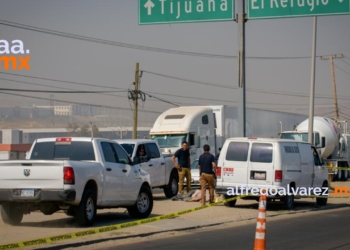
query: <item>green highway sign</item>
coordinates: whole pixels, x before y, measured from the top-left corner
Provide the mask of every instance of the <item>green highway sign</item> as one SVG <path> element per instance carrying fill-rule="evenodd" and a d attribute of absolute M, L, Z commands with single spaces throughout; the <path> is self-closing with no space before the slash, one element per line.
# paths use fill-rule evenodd
<path fill-rule="evenodd" d="M 191 22 L 225 21 L 232 21 L 234 18 L 234 0 L 138 0 L 139 4 L 139 24 L 157 24 L 168 23 Z"/>
<path fill-rule="evenodd" d="M 248 0 L 248 19 L 280 18 L 308 16 L 330 15 L 345 14 L 350 14 L 350 0 Z"/>

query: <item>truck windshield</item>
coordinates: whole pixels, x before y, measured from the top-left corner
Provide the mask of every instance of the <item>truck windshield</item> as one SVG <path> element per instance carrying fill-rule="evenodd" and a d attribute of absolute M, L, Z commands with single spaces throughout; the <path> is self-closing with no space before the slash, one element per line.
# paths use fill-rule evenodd
<path fill-rule="evenodd" d="M 182 143 L 182 142 L 186 140 L 187 134 L 170 134 L 166 135 L 153 135 L 152 134 L 151 139 L 156 140 L 160 148 L 166 148 L 181 147 Z"/>
<path fill-rule="evenodd" d="M 33 149 L 31 154 L 30 159 L 35 160 L 62 160 L 87 161 L 95 161 L 95 156 L 92 143 L 91 141 L 74 141 L 68 144 L 57 144 L 54 142 L 42 142 L 36 143 Z"/>
<path fill-rule="evenodd" d="M 282 133 L 280 137 L 282 139 L 290 139 L 300 141 L 308 142 L 308 133 Z"/>

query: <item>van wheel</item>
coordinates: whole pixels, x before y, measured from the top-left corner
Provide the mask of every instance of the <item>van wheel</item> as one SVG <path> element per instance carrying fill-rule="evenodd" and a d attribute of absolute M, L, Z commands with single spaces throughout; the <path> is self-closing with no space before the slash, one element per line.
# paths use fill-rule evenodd
<path fill-rule="evenodd" d="M 170 177 L 169 183 L 164 187 L 164 193 L 167 198 L 171 198 L 177 195 L 178 193 L 178 184 L 179 180 L 178 175 L 177 173 L 173 172 Z"/>
<path fill-rule="evenodd" d="M 23 218 L 23 213 L 22 211 L 11 204 L 3 204 L 1 207 L 1 215 L 2 219 L 5 224 L 14 225 L 19 225 L 21 222 Z"/>
<path fill-rule="evenodd" d="M 141 187 L 139 194 L 135 203 L 133 206 L 127 208 L 128 211 L 131 217 L 138 218 L 147 218 L 150 214 L 153 208 L 153 197 L 151 192 L 149 188 L 147 187 Z"/>
<path fill-rule="evenodd" d="M 229 201 L 224 203 L 225 206 L 230 207 L 234 207 L 237 201 L 237 196 L 233 196 L 225 195 L 224 196 L 225 201 L 226 199 L 233 198 L 235 197 L 236 199 Z"/>
<path fill-rule="evenodd" d="M 94 223 L 96 215 L 96 193 L 91 190 L 85 190 L 83 194 L 82 199 L 79 205 L 74 210 L 74 216 L 78 223 L 78 225 L 83 227 L 86 226 L 90 226 Z"/>
<path fill-rule="evenodd" d="M 290 210 L 292 210 L 294 207 L 294 195 L 287 195 L 283 198 L 283 202 L 285 209 Z"/>
<path fill-rule="evenodd" d="M 327 191 L 325 196 L 324 195 L 323 197 L 321 193 L 321 197 L 317 197 L 316 200 L 316 204 L 322 206 L 328 205 L 327 204 L 328 198 L 325 198 L 328 197 L 328 184 L 326 183 L 325 182 L 322 186 L 322 194 L 325 187 L 326 189 L 327 187 Z"/>

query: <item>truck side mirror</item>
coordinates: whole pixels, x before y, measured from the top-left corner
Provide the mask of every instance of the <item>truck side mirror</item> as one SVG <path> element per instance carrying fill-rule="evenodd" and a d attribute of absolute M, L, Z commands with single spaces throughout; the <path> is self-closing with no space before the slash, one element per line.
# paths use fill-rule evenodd
<path fill-rule="evenodd" d="M 326 143 L 326 139 L 327 138 L 323 137 L 320 139 L 322 140 L 322 144 L 321 147 L 324 148 Z"/>
<path fill-rule="evenodd" d="M 196 135 L 195 138 L 195 147 L 198 148 L 200 147 L 200 136 Z"/>

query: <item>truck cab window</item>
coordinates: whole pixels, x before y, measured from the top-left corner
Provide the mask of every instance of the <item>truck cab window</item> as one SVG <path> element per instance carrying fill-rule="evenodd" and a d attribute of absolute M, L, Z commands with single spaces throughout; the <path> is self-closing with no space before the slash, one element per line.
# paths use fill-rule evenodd
<path fill-rule="evenodd" d="M 195 145 L 195 134 L 191 134 L 190 132 L 189 137 L 189 146 L 191 146 Z"/>
<path fill-rule="evenodd" d="M 147 150 L 147 154 L 151 159 L 156 158 L 160 158 L 160 154 L 157 146 L 155 143 L 147 143 L 146 146 Z"/>
<path fill-rule="evenodd" d="M 115 163 L 117 162 L 116 155 L 110 143 L 106 142 L 101 142 L 101 146 L 105 160 L 106 162 L 110 162 Z"/>
<path fill-rule="evenodd" d="M 126 164 L 130 164 L 130 161 L 128 156 L 124 149 L 119 145 L 117 144 L 112 143 L 114 144 L 112 144 L 116 152 L 117 156 L 117 163 Z"/>
<path fill-rule="evenodd" d="M 206 125 L 209 124 L 209 120 L 208 115 L 204 115 L 203 117 L 202 115 L 202 124 Z"/>

